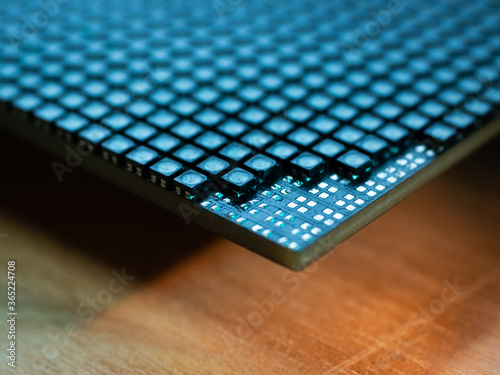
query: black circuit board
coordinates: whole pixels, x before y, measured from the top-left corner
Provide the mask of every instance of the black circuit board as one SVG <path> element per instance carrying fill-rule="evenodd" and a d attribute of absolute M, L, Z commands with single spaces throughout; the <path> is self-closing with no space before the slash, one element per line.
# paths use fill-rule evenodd
<path fill-rule="evenodd" d="M 195 1 L 123 0 L 72 2 L 52 0 L 46 2 L 28 1 L 0 5 L 0 103 L 2 110 L 16 115 L 46 133 L 79 147 L 162 188 L 166 196 L 176 194 L 210 213 L 297 254 L 371 204 L 497 116 L 500 104 L 500 4 L 495 0 L 463 1 L 258 1 L 236 0 Z"/>

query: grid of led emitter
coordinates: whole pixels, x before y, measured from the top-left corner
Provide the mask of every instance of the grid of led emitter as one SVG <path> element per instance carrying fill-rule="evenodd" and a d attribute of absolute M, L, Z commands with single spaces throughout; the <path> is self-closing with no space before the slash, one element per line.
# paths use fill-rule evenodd
<path fill-rule="evenodd" d="M 478 129 L 498 113 L 500 101 L 500 4 L 495 0 L 461 1 L 402 1 L 396 9 L 386 1 L 240 1 L 120 0 L 73 2 L 51 1 L 52 8 L 34 0 L 0 5 L 0 104 L 3 109 L 68 142 L 84 146 L 104 159 L 165 189 L 165 194 L 180 194 L 201 207 L 293 251 L 300 251 L 438 157 L 443 152 Z"/>

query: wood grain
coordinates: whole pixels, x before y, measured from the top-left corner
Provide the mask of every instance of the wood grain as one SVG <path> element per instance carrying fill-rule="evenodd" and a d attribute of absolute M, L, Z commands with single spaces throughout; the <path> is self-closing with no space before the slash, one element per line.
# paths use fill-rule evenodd
<path fill-rule="evenodd" d="M 12 371 L 0 360 L 0 374 L 426 374 L 500 374 L 500 255 L 498 147 L 499 139 L 438 178 L 332 251 L 330 255 L 300 273 L 293 273 L 217 236 L 189 224 L 142 200 L 76 170 L 60 184 L 52 173 L 49 156 L 23 151 L 23 144 L 10 139 L 1 139 L 0 148 L 4 171 L 0 192 L 0 232 L 7 235 L 0 244 L 0 276 L 4 285 L 7 259 L 15 258 L 18 265 L 18 367 Z M 118 284 L 109 284 L 124 267 L 126 273 L 136 277 L 115 294 Z M 0 340 L 3 350 L 6 326 L 3 317 L 0 321 Z M 1 292 L 0 302 L 6 306 L 5 293 Z"/>

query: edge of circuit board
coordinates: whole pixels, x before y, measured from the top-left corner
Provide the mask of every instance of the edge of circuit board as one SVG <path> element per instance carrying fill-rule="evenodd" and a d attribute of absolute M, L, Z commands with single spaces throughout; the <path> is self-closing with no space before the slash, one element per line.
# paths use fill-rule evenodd
<path fill-rule="evenodd" d="M 263 226 L 253 223 L 244 225 L 212 208 L 223 206 L 230 207 L 238 215 L 238 210 L 245 211 L 254 204 L 268 204 L 254 198 L 237 205 L 216 196 L 198 203 L 166 190 L 151 182 L 105 160 L 93 153 L 83 158 L 81 166 L 92 173 L 179 215 L 188 223 L 192 221 L 227 238 L 232 241 L 293 270 L 301 270 L 322 256 L 398 203 L 412 192 L 459 160 L 466 156 L 500 132 L 500 119 L 496 119 L 479 128 L 470 135 L 441 154 L 437 154 L 423 145 L 412 146 L 379 166 L 366 178 L 355 181 L 339 179 L 337 175 L 326 175 L 323 179 L 306 188 L 289 176 L 280 177 L 272 185 L 257 191 L 255 195 L 267 200 L 275 200 L 281 191 L 290 191 L 289 187 L 300 187 L 301 198 L 321 194 L 321 186 L 338 191 L 339 187 L 349 187 L 346 191 L 364 193 L 363 207 L 358 207 L 349 215 L 345 215 L 329 230 L 308 225 L 307 230 L 317 230 L 316 236 L 308 246 L 302 247 L 298 252 L 289 242 L 283 243 L 272 241 L 257 232 Z M 64 159 L 68 153 L 66 141 L 29 124 L 27 120 L 1 110 L 0 128 L 13 135 L 28 141 Z M 381 180 L 394 182 L 393 187 L 380 184 Z M 355 206 L 338 198 L 343 206 Z M 281 200 L 276 204 L 284 206 L 288 200 Z M 365 195 L 371 192 L 375 195 Z M 377 191 L 380 186 L 384 188 Z"/>

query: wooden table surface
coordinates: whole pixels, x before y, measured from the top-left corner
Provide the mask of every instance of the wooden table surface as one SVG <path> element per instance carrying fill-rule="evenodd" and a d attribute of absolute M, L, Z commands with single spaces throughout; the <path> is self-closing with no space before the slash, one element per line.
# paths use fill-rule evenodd
<path fill-rule="evenodd" d="M 500 374 L 500 316 L 499 139 L 439 177 L 332 251 L 330 255 L 300 273 L 293 273 L 194 225 L 185 225 L 182 219 L 76 169 L 59 184 L 51 168 L 51 157 L 36 150 L 26 151 L 24 144 L 1 135 L 0 146 L 2 173 L 0 192 L 0 268 L 2 306 L 6 306 L 6 259 L 17 261 L 17 367 L 11 370 L 5 362 L 7 319 L 0 318 L 1 374 L 312 374 Z"/>

